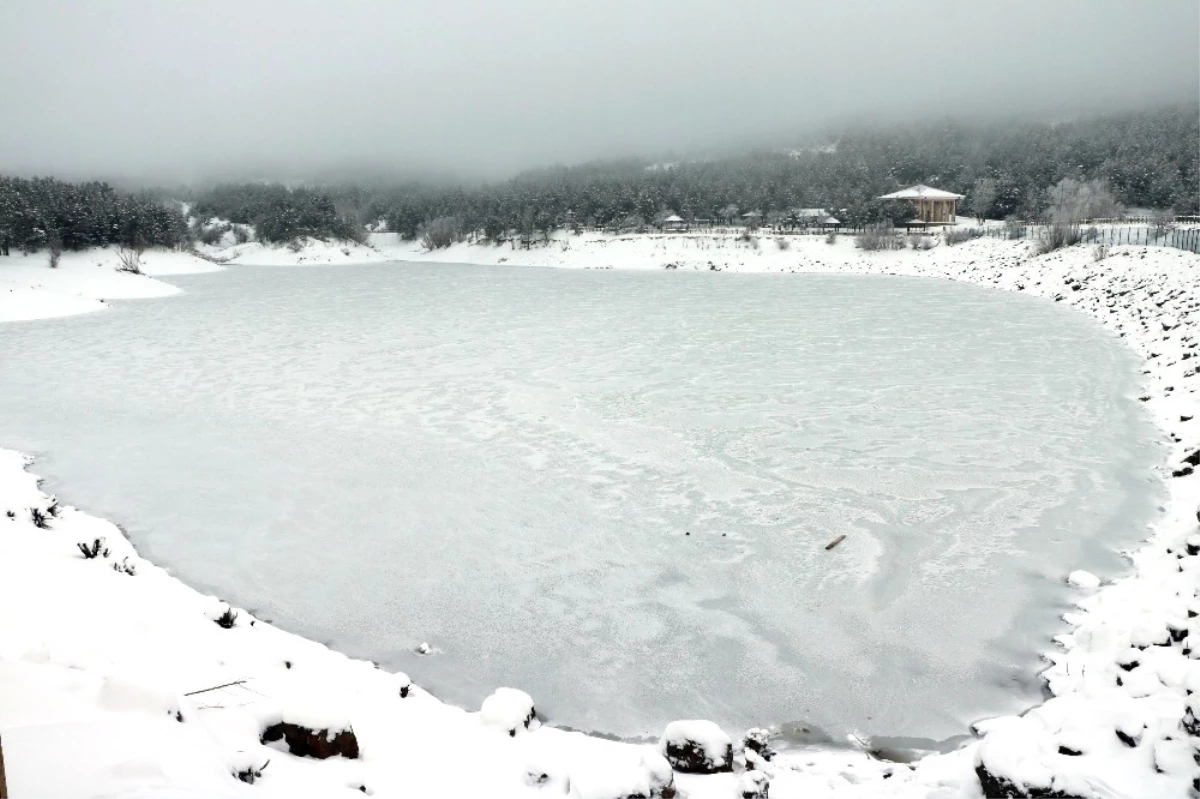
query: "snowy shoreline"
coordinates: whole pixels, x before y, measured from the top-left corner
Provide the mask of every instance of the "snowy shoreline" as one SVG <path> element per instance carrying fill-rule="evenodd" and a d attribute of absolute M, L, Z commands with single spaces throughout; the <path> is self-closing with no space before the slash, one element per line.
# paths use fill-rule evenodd
<path fill-rule="evenodd" d="M 450 708 L 415 688 L 401 700 L 396 677 L 240 614 L 232 630 L 214 624 L 222 608 L 139 558 L 116 526 L 66 507 L 44 530 L 34 525 L 30 508 L 49 508 L 19 454 L 0 450 L 0 503 L 15 516 L 0 520 L 0 584 L 7 607 L 29 608 L 0 621 L 0 732 L 13 795 L 260 795 L 323 796 L 359 790 L 383 796 L 430 793 L 475 796 L 564 795 L 566 783 L 580 797 L 618 797 L 651 792 L 662 765 L 652 748 L 616 743 L 545 727 L 510 738 L 508 712 L 477 715 Z M 978 796 L 977 757 L 999 778 L 1081 796 L 1185 796 L 1197 770 L 1184 728 L 1188 692 L 1200 683 L 1188 646 L 1198 558 L 1195 511 L 1200 492 L 1184 458 L 1199 450 L 1200 435 L 1188 428 L 1196 407 L 1193 359 L 1198 256 L 1176 250 L 1122 246 L 1098 263 L 1083 246 L 1032 258 L 1025 243 L 984 240 L 926 251 L 862 253 L 845 237 L 836 244 L 795 236 L 786 250 L 766 236 L 755 246 L 731 236 L 591 236 L 563 238 L 531 251 L 463 244 L 429 254 L 379 235 L 369 248 L 315 246 L 297 253 L 248 245 L 231 263 L 292 264 L 398 260 L 601 268 L 683 269 L 758 272 L 858 272 L 948 278 L 1046 297 L 1081 309 L 1128 343 L 1147 365 L 1145 402 L 1161 428 L 1175 440 L 1167 471 L 1190 472 L 1168 480 L 1169 501 L 1149 540 L 1130 555 L 1132 573 L 1096 590 L 1088 575 L 1073 575 L 1083 593 L 1044 675 L 1056 697 L 1021 717 L 981 723 L 987 739 L 907 767 L 872 759 L 863 750 L 786 751 L 761 768 L 771 779 L 770 796 Z M 102 309 L 104 298 L 165 296 L 178 290 L 152 277 L 222 268 L 185 253 L 147 253 L 144 277 L 115 273 L 107 253 L 68 254 L 54 273 L 39 259 L 0 258 L 0 320 L 34 319 Z M 313 761 L 281 755 L 258 744 L 264 717 L 326 727 L 353 725 L 362 749 L 362 760 Z M 678 776 L 675 783 L 691 797 L 734 797 L 740 775 Z M 86 561 L 75 546 L 104 536 L 110 556 Z M 272 764 L 253 787 L 231 776 L 269 758 Z M 184 693 L 242 679 L 251 682 L 187 698 Z M 66 755 L 100 738 L 109 743 L 84 756 Z M 135 577 L 108 568 L 123 562 L 137 564 Z"/>

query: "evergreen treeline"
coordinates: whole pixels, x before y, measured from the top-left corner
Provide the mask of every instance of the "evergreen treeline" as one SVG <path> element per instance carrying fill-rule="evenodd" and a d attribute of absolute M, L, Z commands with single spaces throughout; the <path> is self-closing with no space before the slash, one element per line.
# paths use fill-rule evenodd
<path fill-rule="evenodd" d="M 303 236 L 361 238 L 364 224 L 381 219 L 406 239 L 436 230 L 455 236 L 475 230 L 495 239 L 510 230 L 533 232 L 571 225 L 638 228 L 672 211 L 688 219 L 732 220 L 749 211 L 761 212 L 765 220 L 783 219 L 793 207 L 834 208 L 844 223 L 855 226 L 877 220 L 901 221 L 912 213 L 908 207 L 877 202 L 875 197 L 918 182 L 968 195 L 963 209 L 992 218 L 1042 219 L 1052 198 L 1047 190 L 1064 179 L 1102 182 L 1124 206 L 1173 210 L 1178 214 L 1200 213 L 1200 113 L 1193 107 L 1127 113 L 1061 123 L 1010 123 L 984 126 L 949 121 L 843 131 L 811 150 L 761 153 L 656 166 L 635 159 L 527 171 L 505 182 L 476 186 L 403 185 L 376 190 L 357 186 L 288 187 L 263 183 L 222 184 L 189 198 L 198 221 L 214 217 L 253 227 L 260 240 L 283 243 Z M 47 178 L 0 178 L 0 240 L 28 250 L 55 244 L 68 249 L 112 243 L 135 247 L 184 245 L 202 233 L 196 223 L 189 229 L 177 204 L 147 194 L 123 194 L 102 183 L 73 184 Z"/>
<path fill-rule="evenodd" d="M 585 225 L 634 227 L 669 211 L 687 218 L 731 219 L 750 210 L 781 217 L 796 206 L 838 209 L 843 222 L 854 225 L 888 217 L 898 222 L 911 216 L 911 208 L 877 202 L 876 197 L 919 182 L 967 195 L 967 208 L 982 181 L 991 200 L 982 211 L 989 218 L 1041 219 L 1050 199 L 1047 190 L 1065 178 L 1107 181 L 1119 203 L 1132 207 L 1175 210 L 1177 214 L 1196 214 L 1199 193 L 1200 116 L 1195 108 L 1131 114 L 1060 124 L 1013 124 L 996 127 L 970 126 L 951 122 L 844 133 L 822 147 L 803 152 L 762 153 L 655 168 L 638 161 L 611 162 L 528 171 L 504 183 L 473 189 L 408 186 L 369 198 L 364 217 L 386 219 L 391 229 L 411 238 L 423 224 L 440 217 L 456 217 L 464 230 L 481 230 L 492 236 L 507 229 L 539 230 L 574 222 Z"/>
<path fill-rule="evenodd" d="M 71 183 L 50 178 L 25 179 L 0 176 L 0 249 L 6 250 L 11 247 L 32 251 L 48 247 L 52 249 L 76 249 L 113 244 L 137 248 L 153 246 L 175 246 L 188 236 L 187 227 L 177 204 L 165 204 L 150 194 L 122 194 L 102 182 Z"/>

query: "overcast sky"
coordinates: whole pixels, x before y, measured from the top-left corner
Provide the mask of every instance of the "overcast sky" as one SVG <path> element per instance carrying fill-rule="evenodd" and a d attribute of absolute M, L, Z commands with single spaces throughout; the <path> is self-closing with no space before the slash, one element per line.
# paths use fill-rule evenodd
<path fill-rule="evenodd" d="M 193 179 L 228 170 L 281 174 L 352 164 L 389 170 L 428 169 L 498 177 L 521 167 L 621 155 L 649 155 L 780 137 L 835 118 L 927 113 L 960 116 L 1002 112 L 1072 115 L 1084 109 L 1196 100 L 1200 87 L 1200 4 L 1195 0 L 755 0 L 454 1 L 248 0 L 244 2 L 3 0 L 0 6 L 0 170 L 112 177 Z"/>

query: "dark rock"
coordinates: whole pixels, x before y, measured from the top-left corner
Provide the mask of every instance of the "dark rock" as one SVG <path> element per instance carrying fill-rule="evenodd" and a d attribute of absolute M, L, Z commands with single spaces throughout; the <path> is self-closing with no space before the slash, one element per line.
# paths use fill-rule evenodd
<path fill-rule="evenodd" d="M 283 739 L 292 755 L 324 759 L 335 756 L 342 756 L 352 760 L 360 757 L 357 739 L 352 729 L 334 730 L 323 729 L 315 730 L 295 724 L 280 722 L 267 727 L 260 736 L 262 744 Z"/>
<path fill-rule="evenodd" d="M 1088 799 L 1084 797 L 1055 790 L 1050 787 L 1041 786 L 1019 785 L 1004 778 L 991 774 L 983 764 L 976 766 L 975 770 L 980 782 L 984 796 L 990 799 Z"/>
<path fill-rule="evenodd" d="M 1082 755 L 1082 752 L 1065 746 L 1060 745 L 1058 749 L 1058 753 L 1065 756 L 1078 756 Z"/>
<path fill-rule="evenodd" d="M 1194 470 L 1192 466 L 1184 466 L 1183 468 L 1177 469 L 1172 472 L 1172 476 L 1177 478 L 1187 476 L 1192 474 Z"/>

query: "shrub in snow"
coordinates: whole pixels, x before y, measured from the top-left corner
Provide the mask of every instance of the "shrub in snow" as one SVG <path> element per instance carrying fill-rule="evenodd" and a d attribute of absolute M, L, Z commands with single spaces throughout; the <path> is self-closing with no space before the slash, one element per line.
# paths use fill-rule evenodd
<path fill-rule="evenodd" d="M 229 629 L 235 626 L 238 613 L 227 605 L 221 615 L 214 619 L 215 623 L 225 629 Z"/>
<path fill-rule="evenodd" d="M 105 538 L 99 536 L 90 543 L 82 542 L 77 542 L 77 546 L 85 559 L 94 559 L 100 556 L 108 557 L 109 553 L 109 549 L 105 546 Z"/>
<path fill-rule="evenodd" d="M 117 256 L 119 263 L 115 271 L 138 275 L 142 274 L 141 269 L 141 251 L 137 249 L 120 246 L 117 251 Z"/>
<path fill-rule="evenodd" d="M 544 768 L 538 765 L 532 764 L 526 767 L 524 775 L 524 783 L 530 787 L 536 788 L 550 795 L 567 795 L 571 793 L 571 783 L 568 775 Z"/>
<path fill-rule="evenodd" d="M 887 221 L 866 225 L 864 232 L 856 236 L 855 245 L 860 249 L 870 251 L 903 249 L 904 245 L 903 237 L 896 233 L 891 222 Z"/>
<path fill-rule="evenodd" d="M 46 509 L 46 513 L 51 517 L 57 518 L 61 510 L 61 507 L 57 501 L 53 501 Z"/>
<path fill-rule="evenodd" d="M 511 737 L 515 737 L 519 730 L 536 729 L 535 709 L 532 698 L 525 692 L 515 689 L 502 687 L 486 698 L 482 704 L 480 712 L 481 722 L 486 726 L 501 729 L 508 733 Z"/>
<path fill-rule="evenodd" d="M 11 509 L 6 511 L 6 514 L 7 518 L 11 519 L 15 519 L 15 512 Z"/>
<path fill-rule="evenodd" d="M 775 752 L 769 747 L 770 731 L 760 728 L 753 728 L 747 731 L 743 739 L 743 750 L 747 752 L 752 752 L 766 761 L 770 761 Z"/>
<path fill-rule="evenodd" d="M 126 556 L 119 562 L 112 563 L 112 567 L 114 571 L 125 574 L 129 576 L 136 576 L 136 563 Z"/>
<path fill-rule="evenodd" d="M 751 770 L 743 773 L 739 781 L 738 790 L 738 796 L 742 799 L 769 799 L 769 780 L 762 771 Z"/>
<path fill-rule="evenodd" d="M 398 694 L 400 698 L 407 698 L 411 690 L 411 681 L 408 675 L 401 672 L 397 672 L 393 676 L 397 689 Z"/>
<path fill-rule="evenodd" d="M 290 753 L 297 756 L 324 759 L 335 756 L 340 756 L 350 759 L 358 759 L 359 749 L 356 736 L 352 728 L 348 725 L 341 729 L 326 728 L 316 729 L 298 724 L 281 721 L 270 725 L 261 733 L 260 740 L 264 744 L 281 740 L 285 742 Z"/>
<path fill-rule="evenodd" d="M 660 750 L 675 771 L 686 773 L 708 774 L 732 770 L 733 759 L 732 740 L 714 722 L 702 720 L 674 721 L 667 726 L 660 744 Z"/>
<path fill-rule="evenodd" d="M 234 769 L 233 775 L 243 782 L 247 785 L 253 785 L 258 780 L 262 779 L 263 773 L 271 762 L 265 760 L 262 764 L 256 765 L 246 765 L 246 767 L 239 769 Z"/>
<path fill-rule="evenodd" d="M 981 237 L 983 233 L 982 229 L 972 228 L 965 229 L 950 229 L 945 232 L 945 243 L 949 246 L 951 246 Z"/>
<path fill-rule="evenodd" d="M 31 508 L 30 511 L 31 520 L 35 527 L 42 529 L 48 529 L 49 527 L 48 517 L 41 509 L 35 508 Z"/>

